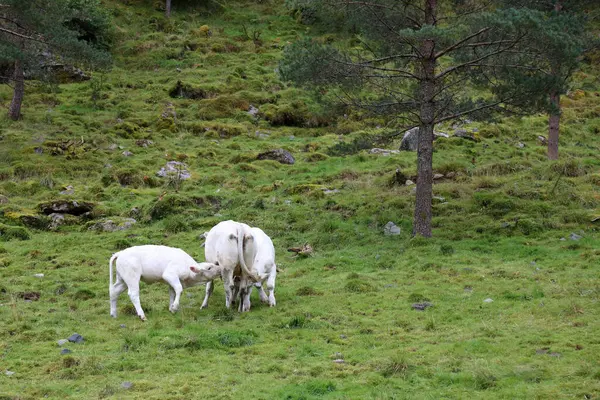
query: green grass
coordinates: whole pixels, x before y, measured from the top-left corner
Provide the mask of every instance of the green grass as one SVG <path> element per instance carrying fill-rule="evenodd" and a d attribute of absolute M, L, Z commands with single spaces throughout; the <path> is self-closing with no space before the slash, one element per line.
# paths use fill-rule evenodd
<path fill-rule="evenodd" d="M 117 23 L 116 66 L 97 83 L 64 84 L 49 94 L 48 87 L 27 86 L 23 121 L 0 121 L 0 192 L 10 200 L 0 208 L 0 398 L 140 398 L 375 399 L 426 398 L 595 398 L 600 396 L 598 321 L 600 243 L 598 239 L 599 174 L 600 88 L 594 70 L 578 77 L 574 85 L 585 84 L 586 96 L 577 100 L 565 98 L 560 162 L 548 162 L 536 136 L 546 134 L 545 117 L 508 118 L 494 124 L 475 122 L 466 127 L 480 129 L 480 142 L 440 139 L 435 143 L 434 172 L 457 174 L 434 185 L 434 194 L 445 199 L 434 205 L 434 239 L 410 238 L 414 197 L 411 187 L 389 184 L 398 167 L 408 178 L 417 174 L 414 152 L 385 157 L 360 152 L 342 157 L 330 149 L 352 149 L 353 140 L 377 131 L 378 121 L 350 111 L 347 118 L 315 103 L 307 93 L 280 82 L 274 71 L 283 46 L 311 28 L 297 24 L 276 0 L 246 3 L 217 12 L 175 8 L 172 21 L 166 25 L 148 1 L 108 1 Z M 204 293 L 202 287 L 185 290 L 179 313 L 169 314 L 167 286 L 142 284 L 141 301 L 149 322 L 138 321 L 126 293 L 120 297 L 118 319 L 109 318 L 107 263 L 112 253 L 129 246 L 152 243 L 181 247 L 197 259 L 204 259 L 198 236 L 229 217 L 262 228 L 275 242 L 279 268 L 274 309 L 260 303 L 255 292 L 250 314 L 225 309 L 220 281 L 207 311 L 199 309 Z M 49 218 L 40 216 L 38 205 L 62 197 L 96 204 L 90 215 L 69 218 L 53 232 L 46 229 Z M 193 178 L 179 184 L 154 175 L 171 159 L 187 163 Z M 96 220 L 134 218 L 138 221 L 130 230 L 107 233 L 88 229 Z M 257 153 L 277 148 L 292 151 L 297 163 L 291 166 L 255 160 Z M 168 94 L 178 81 L 207 95 L 201 99 L 172 98 Z M 85 344 L 65 344 L 73 353 L 62 356 L 56 342 L 76 332 L 85 336 Z M 262 46 L 241 38 L 243 25 L 261 31 Z M 285 250 L 309 243 L 315 253 L 303 258 Z M 391 220 L 401 228 L 400 236 L 383 236 L 383 227 Z M 423 311 L 412 310 L 411 304 L 427 300 L 434 305 Z M 251 103 L 262 112 L 256 120 L 245 112 Z M 10 101 L 10 88 L 0 87 L 0 102 Z M 210 38 L 197 33 L 205 23 L 213 30 Z M 99 100 L 91 101 L 92 88 L 101 87 Z M 579 242 L 568 239 L 571 231 L 584 236 Z M 59 194 L 70 184 L 75 188 L 72 195 Z M 438 130 L 452 132 L 450 125 Z"/>

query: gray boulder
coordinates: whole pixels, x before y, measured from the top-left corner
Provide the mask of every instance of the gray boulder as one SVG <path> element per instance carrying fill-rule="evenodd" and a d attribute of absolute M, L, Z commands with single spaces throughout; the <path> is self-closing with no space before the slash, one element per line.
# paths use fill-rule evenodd
<path fill-rule="evenodd" d="M 162 177 L 169 177 L 174 178 L 180 180 L 186 180 L 191 178 L 191 174 L 188 169 L 188 166 L 184 163 L 176 161 L 170 161 L 156 173 L 157 176 Z"/>
<path fill-rule="evenodd" d="M 110 232 L 121 231 L 129 229 L 137 222 L 134 218 L 116 218 L 114 219 L 107 219 L 103 221 L 97 222 L 91 225 L 88 230 L 103 232 Z"/>
<path fill-rule="evenodd" d="M 415 127 L 405 132 L 400 145 L 400 151 L 417 151 L 418 146 L 418 142 L 419 128 Z"/>
<path fill-rule="evenodd" d="M 287 164 L 292 165 L 295 163 L 295 159 L 289 151 L 282 149 L 277 149 L 261 153 L 257 156 L 257 160 L 273 160 L 283 164 Z"/>

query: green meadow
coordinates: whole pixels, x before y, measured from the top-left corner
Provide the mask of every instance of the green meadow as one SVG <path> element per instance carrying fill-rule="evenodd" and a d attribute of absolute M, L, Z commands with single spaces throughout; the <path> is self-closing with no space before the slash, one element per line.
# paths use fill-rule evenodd
<path fill-rule="evenodd" d="M 319 104 L 310 93 L 281 82 L 276 71 L 284 46 L 305 34 L 319 36 L 319 32 L 298 22 L 279 0 L 225 2 L 222 7 L 179 4 L 168 22 L 149 0 L 106 0 L 115 23 L 114 69 L 93 75 L 90 81 L 66 84 L 27 82 L 22 121 L 0 118 L 0 399 L 393 399 L 600 399 L 600 280 L 598 275 L 600 256 L 600 84 L 597 66 L 586 65 L 576 74 L 570 96 L 564 96 L 559 161 L 549 162 L 538 136 L 547 134 L 547 116 L 509 117 L 494 121 L 465 121 L 436 128 L 444 133 L 466 130 L 475 140 L 452 137 L 435 140 L 434 173 L 444 175 L 434 182 L 434 238 L 411 238 L 415 188 L 403 182 L 416 176 L 416 153 L 373 154 L 361 148 L 361 137 L 392 130 L 381 120 Z M 277 307 L 269 308 L 253 293 L 250 313 L 225 309 L 223 287 L 219 280 L 208 308 L 201 311 L 204 287 L 185 289 L 178 314 L 168 312 L 168 288 L 165 284 L 142 285 L 140 297 L 148 322 L 138 320 L 126 292 L 119 298 L 117 319 L 109 317 L 108 261 L 113 253 L 133 245 L 158 244 L 179 247 L 203 262 L 202 234 L 227 218 L 260 227 L 273 239 L 279 269 L 275 292 Z M 68 215 L 56 227 L 42 210 L 47 202 L 72 201 L 89 205 L 91 211 L 79 216 Z M 192 178 L 182 181 L 155 175 L 169 161 L 185 162 Z M 296 160 L 293 166 L 256 158 L 259 152 L 287 149 Z M 137 221 L 128 229 L 106 232 L 97 225 L 110 220 L 120 225 L 130 217 Z M 7 106 L 13 93 L 7 85 L 0 87 L 0 103 Z M 74 333 L 83 335 L 84 343 L 56 344 Z M 400 228 L 400 235 L 384 235 L 384 227 L 390 220 Z M 307 244 L 314 250 L 305 256 L 287 250 Z M 380 146 L 396 151 L 401 137 Z M 430 303 L 422 312 L 412 305 Z"/>

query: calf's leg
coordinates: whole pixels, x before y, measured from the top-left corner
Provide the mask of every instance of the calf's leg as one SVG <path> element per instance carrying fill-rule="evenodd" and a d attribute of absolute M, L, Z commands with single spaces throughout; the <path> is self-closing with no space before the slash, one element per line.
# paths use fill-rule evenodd
<path fill-rule="evenodd" d="M 117 318 L 117 300 L 119 296 L 127 287 L 126 285 L 119 275 L 117 274 L 116 281 L 110 289 L 109 293 L 110 301 L 110 314 L 113 318 Z"/>
<path fill-rule="evenodd" d="M 205 296 L 203 302 L 201 306 L 202 309 L 207 308 L 208 304 L 208 301 L 214 289 L 214 281 L 209 281 L 206 285 Z"/>
<path fill-rule="evenodd" d="M 175 298 L 171 303 L 169 309 L 173 314 L 179 309 L 180 296 L 183 290 L 181 283 L 178 276 L 171 274 L 166 272 L 163 276 L 163 279 L 170 285 L 172 289 L 175 293 Z"/>

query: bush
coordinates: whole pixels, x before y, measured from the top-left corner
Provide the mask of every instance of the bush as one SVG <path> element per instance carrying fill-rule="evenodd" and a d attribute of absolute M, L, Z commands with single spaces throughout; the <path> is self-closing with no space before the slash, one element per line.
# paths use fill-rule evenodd
<path fill-rule="evenodd" d="M 162 219 L 170 215 L 177 214 L 181 213 L 184 209 L 189 208 L 194 206 L 194 203 L 189 199 L 180 195 L 176 194 L 168 194 L 163 197 L 152 204 L 149 211 L 149 214 L 152 219 L 157 220 Z"/>
<path fill-rule="evenodd" d="M 13 239 L 22 240 L 29 240 L 31 237 L 31 235 L 27 229 L 23 227 L 6 225 L 4 224 L 0 224 L 0 240 L 4 241 L 8 241 Z"/>
<path fill-rule="evenodd" d="M 164 222 L 164 228 L 166 232 L 170 233 L 174 233 L 185 232 L 190 230 L 189 226 L 183 217 L 179 216 L 171 216 L 166 218 Z"/>

